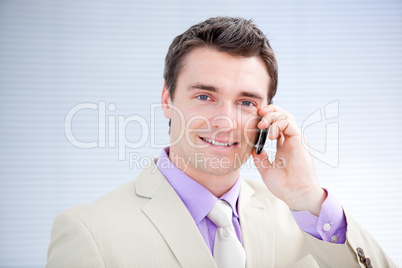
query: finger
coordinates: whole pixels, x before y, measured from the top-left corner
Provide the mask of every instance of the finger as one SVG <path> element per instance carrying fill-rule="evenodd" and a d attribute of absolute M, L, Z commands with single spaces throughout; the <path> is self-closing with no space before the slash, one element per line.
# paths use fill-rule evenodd
<path fill-rule="evenodd" d="M 276 121 L 283 120 L 285 120 L 292 117 L 289 116 L 289 114 L 280 112 L 271 112 L 273 113 L 266 114 L 257 125 L 258 128 L 262 129 L 266 128 L 272 124 Z"/>
<path fill-rule="evenodd" d="M 264 150 L 262 150 L 260 154 L 257 154 L 255 148 L 252 152 L 252 154 L 255 166 L 257 167 L 257 169 L 261 175 L 264 173 L 267 168 L 271 166 L 267 152 Z"/>
<path fill-rule="evenodd" d="M 282 121 L 278 121 L 274 122 L 271 126 L 269 135 L 269 139 L 274 140 L 278 138 L 281 132 L 282 132 L 286 129 L 289 124 L 289 122 L 284 120 Z"/>
<path fill-rule="evenodd" d="M 270 105 L 258 108 L 258 114 L 261 116 L 263 116 L 267 114 L 267 113 L 276 112 L 287 113 L 287 111 L 283 109 L 278 106 L 272 104 Z"/>
<path fill-rule="evenodd" d="M 283 133 L 280 133 L 277 139 L 276 138 L 277 142 L 276 145 L 277 151 L 282 149 L 283 146 L 285 141 L 285 137 L 284 137 Z"/>
<path fill-rule="evenodd" d="M 284 137 L 283 133 L 280 133 L 277 139 L 276 147 L 275 160 L 281 159 L 285 159 L 286 157 L 286 148 L 284 146 L 285 141 L 285 137 Z"/>
<path fill-rule="evenodd" d="M 300 131 L 295 122 L 287 117 L 284 119 L 279 118 L 274 122 L 272 124 L 270 130 L 269 137 L 272 141 L 273 140 L 278 138 L 280 133 L 282 133 L 286 136 L 293 136 L 300 135 Z"/>

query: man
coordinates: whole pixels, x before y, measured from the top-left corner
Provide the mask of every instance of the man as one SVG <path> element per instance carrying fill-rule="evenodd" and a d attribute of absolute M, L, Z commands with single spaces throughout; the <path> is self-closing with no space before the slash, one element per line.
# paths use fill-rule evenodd
<path fill-rule="evenodd" d="M 264 34 L 250 21 L 237 18 L 217 17 L 193 26 L 173 41 L 166 57 L 164 83 L 161 100 L 165 117 L 170 120 L 170 146 L 162 151 L 161 156 L 134 180 L 107 194 L 91 204 L 78 206 L 61 213 L 54 221 L 48 255 L 48 267 L 281 267 L 391 267 L 395 266 L 378 245 L 341 207 L 330 193 L 319 186 L 310 154 L 303 147 L 301 134 L 292 116 L 286 111 L 270 103 L 276 92 L 277 82 L 277 66 L 273 52 Z M 255 145 L 259 130 L 270 127 L 269 139 L 277 141 L 277 151 L 274 162 L 270 163 L 266 152 L 256 154 Z M 239 168 L 252 155 L 264 183 L 239 178 Z M 215 208 L 220 206 L 229 211 L 229 225 L 222 227 L 216 217 Z"/>

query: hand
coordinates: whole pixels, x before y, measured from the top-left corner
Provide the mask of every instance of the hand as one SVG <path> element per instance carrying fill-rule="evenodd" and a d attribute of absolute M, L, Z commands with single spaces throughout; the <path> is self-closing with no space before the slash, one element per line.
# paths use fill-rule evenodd
<path fill-rule="evenodd" d="M 326 197 L 326 193 L 319 185 L 317 180 L 313 163 L 310 153 L 303 145 L 301 133 L 292 115 L 279 107 L 272 104 L 258 109 L 258 114 L 263 117 L 258 124 L 258 128 L 263 129 L 270 126 L 269 139 L 273 140 L 277 139 L 277 150 L 274 162 L 270 163 L 265 149 L 258 156 L 253 149 L 253 157 L 258 170 L 265 184 L 272 193 L 287 204 L 289 208 L 295 211 L 308 211 L 318 217 L 322 204 Z"/>

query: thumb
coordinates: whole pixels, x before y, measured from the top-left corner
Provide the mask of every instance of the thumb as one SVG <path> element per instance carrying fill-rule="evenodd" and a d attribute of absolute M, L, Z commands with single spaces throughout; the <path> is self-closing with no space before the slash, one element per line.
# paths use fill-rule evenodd
<path fill-rule="evenodd" d="M 267 152 L 264 150 L 262 150 L 260 154 L 257 154 L 255 148 L 252 152 L 254 163 L 261 176 L 263 176 L 264 173 L 265 175 L 267 171 L 270 170 L 271 165 L 272 165 L 269 159 Z"/>

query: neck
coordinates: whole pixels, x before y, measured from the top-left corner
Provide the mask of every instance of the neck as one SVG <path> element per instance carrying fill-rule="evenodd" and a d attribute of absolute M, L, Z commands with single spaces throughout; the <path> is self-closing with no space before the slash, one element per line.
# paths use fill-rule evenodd
<path fill-rule="evenodd" d="M 187 159 L 174 152 L 174 150 L 170 150 L 169 157 L 172 163 L 182 171 L 188 176 L 200 184 L 218 198 L 222 196 L 231 189 L 236 182 L 239 176 L 239 169 L 233 170 L 220 170 L 215 168 L 211 168 L 205 167 L 204 163 L 197 163 L 204 168 L 198 168 L 192 163 L 192 159 Z"/>

